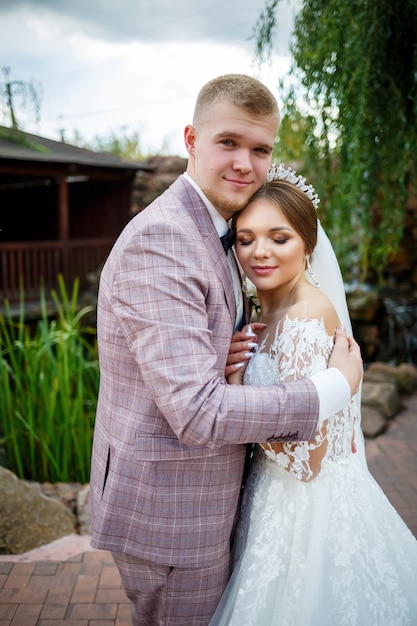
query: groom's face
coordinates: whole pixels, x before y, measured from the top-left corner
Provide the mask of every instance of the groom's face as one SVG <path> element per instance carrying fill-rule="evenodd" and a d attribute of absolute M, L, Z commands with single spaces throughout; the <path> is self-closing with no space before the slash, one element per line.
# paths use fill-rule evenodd
<path fill-rule="evenodd" d="M 197 127 L 189 126 L 185 129 L 185 143 L 190 156 L 187 171 L 196 182 L 221 215 L 227 220 L 236 212 L 243 208 L 256 190 L 263 184 L 271 164 L 271 157 L 279 121 L 273 116 L 261 116 L 250 114 L 245 110 L 227 101 L 221 101 L 213 104 L 203 113 Z"/>

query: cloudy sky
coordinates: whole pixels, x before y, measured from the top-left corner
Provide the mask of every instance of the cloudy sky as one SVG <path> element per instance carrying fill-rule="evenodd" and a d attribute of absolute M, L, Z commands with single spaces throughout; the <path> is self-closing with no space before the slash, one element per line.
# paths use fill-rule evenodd
<path fill-rule="evenodd" d="M 302 0 L 282 0 L 279 4 L 277 41 L 271 64 L 258 69 L 254 63 L 254 42 L 249 38 L 264 5 L 264 0 L 0 0 L 0 68 L 10 68 L 9 81 L 32 82 L 42 92 L 40 122 L 36 124 L 34 113 L 27 104 L 24 109 L 16 92 L 14 104 L 18 118 L 24 129 L 54 139 L 59 139 L 63 129 L 65 140 L 70 141 L 76 130 L 89 141 L 95 136 L 107 137 L 112 133 L 120 136 L 138 133 L 143 152 L 186 155 L 183 145 L 183 129 L 191 120 L 196 95 L 203 84 L 217 75 L 233 72 L 253 75 L 260 79 L 279 97 L 277 86 L 279 77 L 286 74 L 289 68 L 288 43 L 294 15 Z M 0 110 L 0 124 L 10 125 L 3 106 Z M 4 87 L 5 77 L 1 71 L 0 82 Z"/>

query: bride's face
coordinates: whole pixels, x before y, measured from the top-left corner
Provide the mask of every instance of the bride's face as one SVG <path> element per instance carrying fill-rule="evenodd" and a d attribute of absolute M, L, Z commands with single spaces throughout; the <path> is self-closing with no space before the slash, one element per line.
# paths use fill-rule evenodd
<path fill-rule="evenodd" d="M 303 239 L 290 223 L 276 203 L 266 198 L 259 198 L 249 204 L 239 216 L 236 225 L 236 253 L 242 267 L 247 276 L 256 286 L 258 293 L 287 287 L 292 288 L 299 279 L 304 277 L 306 253 L 306 247 Z"/>

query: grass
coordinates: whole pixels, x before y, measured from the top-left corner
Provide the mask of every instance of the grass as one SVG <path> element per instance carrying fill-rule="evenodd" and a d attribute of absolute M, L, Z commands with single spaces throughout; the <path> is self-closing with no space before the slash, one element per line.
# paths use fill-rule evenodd
<path fill-rule="evenodd" d="M 96 335 L 95 328 L 84 324 L 83 319 L 94 307 L 77 308 L 78 281 L 74 282 L 72 294 L 68 295 L 63 279 L 59 276 L 59 290 L 50 292 L 57 310 L 55 318 L 49 319 L 44 291 L 40 297 L 41 317 L 33 329 L 25 322 L 23 295 L 20 303 L 18 320 L 13 320 L 6 302 L 6 314 L 0 318 L 0 446 L 6 450 L 7 465 L 18 477 L 41 482 L 89 482 L 92 438 L 99 381 L 99 374 Z"/>

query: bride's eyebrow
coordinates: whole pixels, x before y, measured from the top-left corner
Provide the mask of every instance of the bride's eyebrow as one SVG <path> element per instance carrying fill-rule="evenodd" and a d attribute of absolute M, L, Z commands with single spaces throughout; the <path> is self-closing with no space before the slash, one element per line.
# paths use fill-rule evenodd
<path fill-rule="evenodd" d="M 292 232 L 291 228 L 287 226 L 278 226 L 270 228 L 268 232 L 278 232 L 283 231 Z M 241 233 L 245 233 L 252 234 L 253 230 L 245 228 L 241 228 L 236 231 L 236 235 L 240 234 Z"/>
<path fill-rule="evenodd" d="M 270 232 L 280 231 L 284 230 L 290 232 L 292 232 L 292 229 L 286 226 L 278 226 L 270 229 Z"/>

